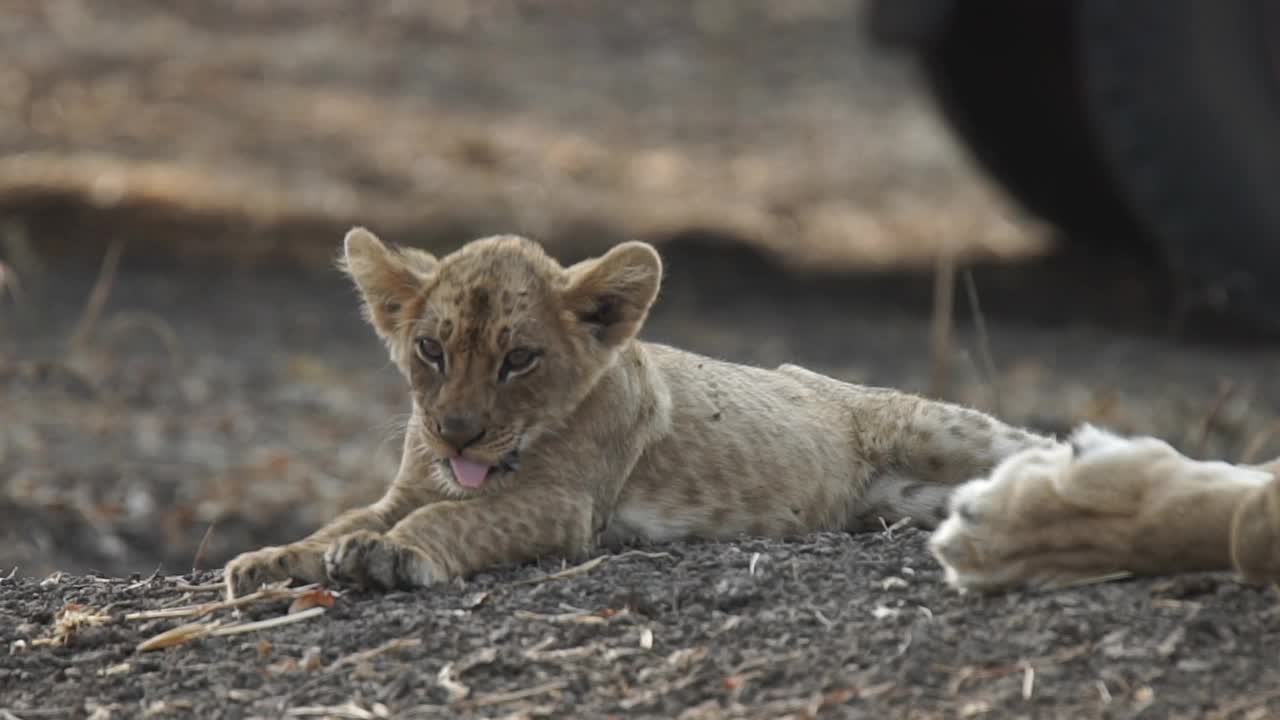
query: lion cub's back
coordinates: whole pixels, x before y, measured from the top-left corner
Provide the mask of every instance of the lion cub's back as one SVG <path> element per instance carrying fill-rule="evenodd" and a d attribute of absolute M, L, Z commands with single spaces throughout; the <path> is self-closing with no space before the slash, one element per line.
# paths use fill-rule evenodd
<path fill-rule="evenodd" d="M 840 403 L 842 382 L 813 375 L 831 385 L 828 389 L 783 370 L 770 370 L 726 363 L 664 346 L 647 345 L 646 350 L 668 385 L 672 403 L 671 432 L 647 448 L 625 486 L 610 529 L 660 540 L 682 537 L 726 537 L 738 534 L 773 535 L 846 527 L 862 486 L 861 469 L 850 449 L 848 409 Z"/>

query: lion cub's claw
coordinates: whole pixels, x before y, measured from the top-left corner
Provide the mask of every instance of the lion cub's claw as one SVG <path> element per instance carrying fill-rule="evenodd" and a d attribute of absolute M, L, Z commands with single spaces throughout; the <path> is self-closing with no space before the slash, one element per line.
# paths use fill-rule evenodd
<path fill-rule="evenodd" d="M 290 579 L 289 565 L 285 548 L 268 547 L 255 551 L 243 553 L 232 560 L 225 566 L 224 579 L 228 598 L 241 597 L 255 592 L 265 584 Z"/>
<path fill-rule="evenodd" d="M 360 589 L 386 590 L 415 588 L 432 584 L 432 575 L 425 557 L 418 551 L 393 541 L 385 535 L 369 531 L 358 531 L 341 537 L 331 543 L 324 554 L 325 570 L 331 582 Z"/>

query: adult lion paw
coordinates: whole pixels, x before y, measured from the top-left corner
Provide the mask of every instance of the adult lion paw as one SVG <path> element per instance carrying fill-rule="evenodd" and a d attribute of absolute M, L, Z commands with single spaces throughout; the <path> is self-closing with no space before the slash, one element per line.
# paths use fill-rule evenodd
<path fill-rule="evenodd" d="M 324 554 L 325 571 L 332 582 L 357 588 L 381 590 L 406 589 L 430 585 L 435 579 L 428 560 L 422 552 L 396 542 L 385 535 L 369 531 L 360 531 L 340 537 L 331 543 Z"/>
<path fill-rule="evenodd" d="M 1016 586 L 1055 587 L 1121 574 L 1152 574 L 1230 569 L 1232 520 L 1242 499 L 1271 479 L 1267 473 L 1220 462 L 1195 461 L 1182 455 L 1165 442 L 1149 437 L 1123 438 L 1086 425 L 1075 431 L 1067 443 L 1015 453 L 995 468 L 989 478 L 972 481 L 957 488 L 951 499 L 951 513 L 930 538 L 930 549 L 944 567 L 948 583 L 960 589 L 994 590 Z"/>
<path fill-rule="evenodd" d="M 1151 470 L 1176 451 L 1156 439 L 1125 439 L 1086 425 L 1073 432 L 1068 442 L 1045 448 L 1028 449 L 1008 457 L 985 479 L 974 480 L 957 488 L 951 500 L 951 513 L 930 538 L 930 550 L 944 567 L 947 581 L 956 588 L 989 591 L 1017 586 L 1051 587 L 1129 571 L 1129 552 L 1139 525 L 1136 520 L 1144 504 Z"/>
<path fill-rule="evenodd" d="M 255 592 L 265 584 L 294 578 L 306 582 L 312 582 L 323 579 L 317 576 L 322 567 L 318 553 L 301 547 L 291 545 L 282 547 L 267 547 L 254 551 L 243 553 L 226 564 L 224 571 L 224 581 L 228 598 L 235 598 Z"/>
<path fill-rule="evenodd" d="M 1280 582 L 1280 475 L 1273 478 L 1264 486 L 1249 493 L 1239 505 L 1232 522 L 1231 541 L 1231 554 L 1234 567 L 1251 583 L 1269 583 Z"/>

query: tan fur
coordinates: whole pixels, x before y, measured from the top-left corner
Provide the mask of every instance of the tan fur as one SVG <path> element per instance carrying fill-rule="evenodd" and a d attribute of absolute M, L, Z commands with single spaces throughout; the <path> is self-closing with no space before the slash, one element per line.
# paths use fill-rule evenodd
<path fill-rule="evenodd" d="M 946 570 L 948 582 L 960 589 L 995 590 L 1018 586 L 1055 587 L 1117 574 L 1155 575 L 1194 571 L 1237 569 L 1250 581 L 1280 581 L 1280 482 L 1274 476 L 1280 462 L 1258 468 L 1190 460 L 1162 441 L 1149 437 L 1123 438 L 1086 425 L 1075 432 L 1068 443 L 1020 452 L 1006 459 L 988 477 L 962 485 L 952 496 L 952 514 L 932 536 L 930 548 Z"/>
<path fill-rule="evenodd" d="M 655 250 L 644 243 L 626 243 L 597 258 L 564 269 L 529 240 L 509 235 L 478 240 L 443 258 L 388 246 L 359 227 L 346 235 L 343 265 L 360 290 L 367 318 L 409 383 L 412 408 L 398 474 L 378 503 L 348 512 L 302 541 L 243 554 L 226 566 L 227 593 L 240 595 L 268 581 L 291 578 L 377 588 L 424 586 L 543 556 L 580 557 L 598 545 L 634 538 L 661 540 L 791 535 L 819 530 L 861 530 L 907 518 L 937 530 L 930 545 L 956 587 L 990 589 L 1020 585 L 1050 586 L 1119 571 L 1154 573 L 1235 567 L 1252 580 L 1280 579 L 1280 484 L 1267 471 L 1189 460 L 1154 438 L 1125 439 L 1085 426 L 1064 444 L 1015 428 L 977 411 L 891 390 L 847 384 L 788 364 L 773 370 L 731 364 L 635 339 L 658 292 L 663 267 Z M 479 487 L 464 487 L 449 467 L 458 450 L 470 463 L 493 467 Z"/>
<path fill-rule="evenodd" d="M 381 501 L 347 513 L 303 541 L 244 554 L 227 566 L 228 592 L 238 594 L 283 577 L 384 588 L 420 586 L 543 556 L 579 557 L 597 545 L 637 537 L 657 540 L 789 535 L 812 531 L 870 529 L 908 516 L 930 528 L 943 519 L 951 486 L 989 472 L 1000 460 L 1022 449 L 1051 446 L 1052 441 L 1002 423 L 980 412 L 891 390 L 850 385 L 788 364 L 773 370 L 731 364 L 635 339 L 657 294 L 662 271 L 658 254 L 644 243 L 626 243 L 597 258 L 564 269 L 530 240 L 506 235 L 476 241 L 439 260 L 420 251 L 391 249 L 366 230 L 355 229 L 346 236 L 344 266 L 361 291 L 367 317 L 409 383 L 412 405 L 400 470 Z M 475 436 L 464 457 L 496 467 L 481 488 L 462 487 L 448 467 L 457 440 Z M 536 348 L 539 360 L 522 375 L 499 382 L 505 355 L 517 348 Z M 445 358 L 443 372 L 416 350 L 422 337 L 436 341 Z"/>

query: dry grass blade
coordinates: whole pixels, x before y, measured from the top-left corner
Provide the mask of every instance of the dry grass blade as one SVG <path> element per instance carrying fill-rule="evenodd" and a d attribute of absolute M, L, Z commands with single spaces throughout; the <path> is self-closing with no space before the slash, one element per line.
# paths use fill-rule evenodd
<path fill-rule="evenodd" d="M 555 680 L 549 682 L 518 690 L 492 694 L 483 696 L 457 703 L 456 709 L 472 709 L 497 705 L 521 700 L 556 691 L 563 689 L 570 684 L 568 680 Z"/>
<path fill-rule="evenodd" d="M 461 675 L 470 669 L 479 665 L 492 663 L 497 657 L 497 648 L 486 648 L 463 658 L 455 662 L 446 663 L 437 674 L 437 683 L 448 692 L 450 702 L 458 702 L 469 696 L 471 691 L 469 686 L 463 684 L 460 680 Z"/>
<path fill-rule="evenodd" d="M 373 648 L 342 657 L 336 660 L 328 666 L 327 670 L 334 670 L 347 665 L 360 663 L 382 654 L 404 650 L 420 646 L 422 641 L 416 638 L 396 638 L 383 643 Z"/>
<path fill-rule="evenodd" d="M 221 621 L 216 620 L 209 622 L 200 622 L 184 624 L 158 634 L 139 643 L 136 647 L 136 652 L 142 653 L 180 645 L 206 636 L 220 625 Z"/>
<path fill-rule="evenodd" d="M 1200 424 L 1200 431 L 1194 455 L 1198 458 L 1203 458 L 1207 449 L 1209 437 L 1216 424 L 1219 415 L 1229 399 L 1235 394 L 1236 388 L 1234 381 L 1228 379 L 1221 382 L 1215 399 Z"/>
<path fill-rule="evenodd" d="M 290 709 L 285 712 L 285 717 L 315 717 L 336 718 L 356 720 L 371 720 L 381 717 L 387 717 L 359 707 L 353 703 L 349 702 L 339 706 L 304 706 Z"/>
<path fill-rule="evenodd" d="M 670 553 L 662 552 L 649 552 L 634 550 L 618 554 L 598 556 L 582 563 L 556 572 L 536 577 L 519 580 L 508 584 L 509 587 L 540 583 L 569 578 L 589 572 L 607 561 L 624 559 L 633 556 L 638 556 L 653 559 L 662 558 L 675 559 Z"/>
<path fill-rule="evenodd" d="M 21 285 L 16 271 L 10 266 L 0 261 L 0 299 L 7 293 L 16 303 L 22 302 L 22 296 Z"/>
<path fill-rule="evenodd" d="M 1238 463 L 1244 465 L 1250 465 L 1255 463 L 1262 451 L 1280 428 L 1280 419 L 1269 423 L 1259 430 L 1251 435 L 1242 451 Z"/>
<path fill-rule="evenodd" d="M 970 680 L 991 679 L 1021 672 L 1024 676 L 1024 683 L 1028 682 L 1026 679 L 1029 669 L 1043 668 L 1066 663 L 1088 654 L 1093 648 L 1093 643 L 1084 643 L 1068 647 L 1055 653 L 1011 664 L 987 667 L 969 666 L 959 668 L 940 665 L 935 667 L 941 671 L 955 673 L 949 685 L 949 692 L 953 695 L 958 694 L 964 684 Z"/>
<path fill-rule="evenodd" d="M 1117 572 L 1060 582 L 1055 584 L 1049 584 L 1044 587 L 1046 592 L 1054 592 L 1062 590 L 1100 584 L 1132 578 L 1134 573 L 1126 571 L 1119 571 Z"/>
<path fill-rule="evenodd" d="M 1238 699 L 1223 705 L 1205 717 L 1209 720 L 1226 720 L 1234 716 L 1241 711 L 1253 708 L 1260 708 L 1280 698 L 1280 688 L 1273 688 L 1254 695 Z M 1271 715 L 1255 715 L 1252 717 L 1274 717 Z"/>
<path fill-rule="evenodd" d="M 194 585 L 179 581 L 174 583 L 173 587 L 177 590 L 190 593 L 205 592 L 215 592 L 222 593 L 225 589 L 225 584 L 220 582 L 214 583 L 209 583 Z"/>
<path fill-rule="evenodd" d="M 976 284 L 971 269 L 965 268 L 963 272 L 966 293 L 975 325 L 977 348 L 991 392 L 993 412 L 998 416 L 1002 416 L 1002 401 L 999 389 L 999 377 L 992 352 L 984 314 L 981 308 Z"/>
<path fill-rule="evenodd" d="M 115 240 L 108 248 L 104 256 L 97 279 L 71 338 L 70 344 L 73 350 L 82 348 L 91 337 L 111 292 L 124 246 L 123 241 Z"/>
<path fill-rule="evenodd" d="M 512 586 L 542 583 L 571 577 L 589 572 L 607 561 L 610 556 L 602 555 L 575 566 L 553 573 L 537 577 L 518 580 L 509 584 Z"/>
<path fill-rule="evenodd" d="M 145 652 L 180 645 L 200 638 L 226 636 L 273 628 L 306 620 L 324 613 L 328 609 L 323 607 L 315 607 L 292 615 L 285 615 L 260 621 L 223 625 L 220 620 L 190 623 L 168 630 L 141 642 L 136 648 L 137 652 Z"/>
<path fill-rule="evenodd" d="M 150 312 L 118 312 L 105 323 L 102 333 L 110 338 L 130 329 L 137 328 L 148 331 L 157 337 L 162 342 L 169 357 L 171 367 L 175 372 L 181 368 L 183 353 L 182 345 L 177 333 L 171 325 L 161 317 Z"/>
<path fill-rule="evenodd" d="M 286 615 L 254 622 L 240 623 L 224 626 L 210 632 L 211 636 L 222 636 L 239 634 L 278 627 L 306 620 L 323 614 L 328 611 L 326 607 L 318 606 L 290 615 Z"/>
<path fill-rule="evenodd" d="M 271 601 L 285 599 L 295 599 L 319 587 L 318 583 L 287 589 L 278 585 L 268 586 L 254 593 L 230 600 L 213 601 L 164 609 L 133 612 L 123 616 L 127 620 L 167 619 L 185 617 L 201 617 L 220 610 L 240 608 L 261 601 Z"/>
<path fill-rule="evenodd" d="M 547 622 L 589 625 L 601 625 L 608 624 L 611 620 L 629 616 L 629 611 L 624 609 L 607 617 L 587 612 L 573 612 L 557 614 L 544 614 L 521 610 L 516 610 L 513 615 L 519 619 L 530 620 L 538 620 Z"/>
<path fill-rule="evenodd" d="M 930 395 L 935 398 L 945 398 L 947 391 L 954 324 L 954 295 L 956 266 L 954 256 L 949 250 L 938 255 L 935 267 L 933 293 L 933 304 L 931 322 L 931 368 Z"/>
<path fill-rule="evenodd" d="M 210 540 L 217 523 L 216 519 L 209 524 L 198 547 L 192 562 L 192 574 L 199 572 L 200 566 L 207 550 L 208 544 Z"/>
<path fill-rule="evenodd" d="M 49 717 L 62 718 L 74 716 L 82 708 L 76 707 L 50 707 L 23 709 L 19 710 L 22 714 L 21 718 L 8 710 L 0 709 L 0 720 L 29 720 L 30 718 L 45 717 Z"/>

